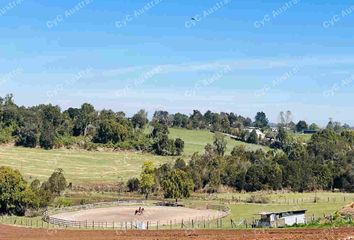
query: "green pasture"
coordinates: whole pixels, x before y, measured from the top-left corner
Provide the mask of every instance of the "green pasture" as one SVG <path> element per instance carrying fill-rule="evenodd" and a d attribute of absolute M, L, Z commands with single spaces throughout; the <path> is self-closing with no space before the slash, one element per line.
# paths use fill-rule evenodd
<path fill-rule="evenodd" d="M 184 154 L 189 156 L 196 152 L 201 153 L 204 151 L 204 147 L 209 143 L 212 144 L 214 140 L 214 134 L 207 130 L 191 130 L 176 128 L 170 128 L 169 130 L 170 132 L 169 137 L 174 139 L 179 138 L 183 139 L 185 143 Z M 246 150 L 254 151 L 260 149 L 269 150 L 269 148 L 254 144 L 250 144 L 239 141 L 233 140 L 227 136 L 227 154 L 229 154 L 235 146 L 241 146 L 239 145 L 245 146 Z"/>
<path fill-rule="evenodd" d="M 244 201 L 248 199 L 253 193 L 224 193 L 211 195 L 199 194 L 194 195 L 194 200 L 187 200 L 186 202 L 195 206 L 202 206 L 206 204 L 214 204 L 226 206 L 230 209 L 230 214 L 223 219 L 223 227 L 227 228 L 231 227 L 231 219 L 236 223 L 240 223 L 245 219 L 249 224 L 255 219 L 259 219 L 259 213 L 264 212 L 300 210 L 307 210 L 306 216 L 307 220 L 313 217 L 316 219 L 319 218 L 323 219 L 326 216 L 333 214 L 337 211 L 341 210 L 344 206 L 354 201 L 354 193 L 334 193 L 330 192 L 304 193 L 271 193 L 261 192 L 256 194 L 267 196 L 270 201 L 265 204 L 245 203 Z M 236 200 L 240 200 L 242 202 L 232 201 L 232 199 Z M 240 225 L 241 229 L 246 226 Z"/>
<path fill-rule="evenodd" d="M 290 135 L 296 139 L 301 142 L 306 143 L 310 141 L 313 134 L 309 134 L 295 133 L 290 133 Z"/>
<path fill-rule="evenodd" d="M 92 152 L 81 150 L 67 150 L 63 149 L 49 150 L 15 147 L 8 147 L 0 146 L 0 166 L 9 166 L 19 170 L 23 174 L 26 179 L 30 181 L 37 178 L 42 181 L 47 179 L 54 170 L 58 168 L 62 168 L 68 181 L 77 184 L 106 183 L 112 183 L 120 181 L 125 181 L 131 177 L 138 176 L 141 172 L 141 167 L 144 161 L 150 161 L 154 162 L 156 166 L 169 161 L 173 161 L 174 157 L 163 157 L 150 154 L 133 152 Z"/>
<path fill-rule="evenodd" d="M 288 192 L 284 193 L 280 192 L 273 192 L 269 193 L 262 191 L 264 192 L 246 193 L 219 193 L 214 195 L 210 195 L 208 198 L 219 200 L 238 200 L 245 201 L 251 197 L 251 195 L 265 196 L 269 199 L 271 203 L 286 203 L 290 202 L 294 203 L 298 200 L 302 202 L 314 202 L 316 198 L 316 202 L 345 202 L 349 200 L 354 201 L 354 193 L 329 192 L 321 192 L 323 191 L 315 192 L 307 192 L 303 193 L 293 192 Z M 205 199 L 207 195 L 203 194 L 197 194 L 196 196 L 199 198 Z"/>

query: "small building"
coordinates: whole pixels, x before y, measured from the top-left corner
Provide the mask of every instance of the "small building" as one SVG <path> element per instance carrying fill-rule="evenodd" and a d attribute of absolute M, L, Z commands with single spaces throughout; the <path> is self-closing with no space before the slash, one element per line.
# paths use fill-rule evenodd
<path fill-rule="evenodd" d="M 262 217 L 261 218 L 256 224 L 257 227 L 266 227 L 277 228 L 281 227 L 292 226 L 296 224 L 305 224 L 306 222 L 305 214 L 307 210 L 290 210 L 292 211 L 272 212 L 268 212 L 260 213 L 258 214 Z"/>
<path fill-rule="evenodd" d="M 261 140 L 265 138 L 267 136 L 258 128 L 252 127 L 249 127 L 245 128 L 245 131 L 247 131 L 248 135 L 253 131 L 255 131 L 259 139 L 261 139 Z"/>

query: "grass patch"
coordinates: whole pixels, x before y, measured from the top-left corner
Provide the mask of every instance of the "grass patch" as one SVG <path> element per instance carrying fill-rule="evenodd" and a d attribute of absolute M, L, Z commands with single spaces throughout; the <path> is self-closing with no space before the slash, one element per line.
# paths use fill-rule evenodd
<path fill-rule="evenodd" d="M 0 166 L 9 166 L 19 170 L 27 180 L 31 181 L 37 178 L 42 181 L 47 179 L 56 168 L 62 168 L 68 181 L 77 184 L 109 183 L 121 181 L 125 181 L 132 177 L 138 176 L 141 172 L 141 167 L 144 161 L 152 161 L 157 166 L 163 163 L 174 160 L 174 157 L 163 157 L 150 154 L 135 152 L 92 152 L 81 150 L 69 150 L 63 149 L 49 150 L 14 147 L 8 147 L 0 146 Z"/>
<path fill-rule="evenodd" d="M 174 139 L 181 138 L 185 142 L 184 155 L 191 156 L 194 152 L 202 153 L 204 152 L 204 148 L 208 143 L 212 144 L 214 140 L 214 134 L 207 130 L 191 130 L 176 128 L 170 128 L 169 130 L 170 132 L 169 137 Z M 251 151 L 255 151 L 259 149 L 262 149 L 266 151 L 270 148 L 259 145 L 244 143 L 244 142 L 233 140 L 227 136 L 227 149 L 226 154 L 230 154 L 232 150 L 235 146 L 240 146 L 240 145 L 244 146 L 247 150 Z"/>

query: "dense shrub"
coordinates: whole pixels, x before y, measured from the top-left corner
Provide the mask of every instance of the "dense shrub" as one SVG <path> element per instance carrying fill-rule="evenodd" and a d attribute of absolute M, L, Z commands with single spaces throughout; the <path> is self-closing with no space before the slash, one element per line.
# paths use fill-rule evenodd
<path fill-rule="evenodd" d="M 53 148 L 55 144 L 55 133 L 51 130 L 47 130 L 42 132 L 39 139 L 39 143 L 42 149 L 43 148 L 49 150 L 49 149 L 53 149 Z"/>
<path fill-rule="evenodd" d="M 54 203 L 54 206 L 57 208 L 68 207 L 72 206 L 72 201 L 69 199 L 62 197 L 58 198 L 57 198 Z"/>
<path fill-rule="evenodd" d="M 253 194 L 246 200 L 249 204 L 250 203 L 265 204 L 270 202 L 270 198 L 264 195 L 258 194 Z"/>
<path fill-rule="evenodd" d="M 133 178 L 129 179 L 127 183 L 127 187 L 129 192 L 136 192 L 138 191 L 140 186 L 140 182 L 138 178 Z"/>
<path fill-rule="evenodd" d="M 9 143 L 14 140 L 13 135 L 12 137 L 14 130 L 15 132 L 15 126 L 13 125 L 3 128 L 0 128 L 0 144 L 4 144 Z"/>
<path fill-rule="evenodd" d="M 38 142 L 38 134 L 37 129 L 36 129 L 32 127 L 24 127 L 20 129 L 18 134 L 17 136 L 16 145 L 19 146 L 34 148 L 37 146 Z"/>
<path fill-rule="evenodd" d="M 28 208 L 38 208 L 40 204 L 40 200 L 28 185 L 21 175 L 20 172 L 9 167 L 0 167 L 0 214 L 7 214 L 24 215 Z"/>
<path fill-rule="evenodd" d="M 49 178 L 48 181 L 43 184 L 45 190 L 48 190 L 55 195 L 59 196 L 61 193 L 61 192 L 65 190 L 67 185 L 67 182 L 62 169 L 56 169 Z"/>

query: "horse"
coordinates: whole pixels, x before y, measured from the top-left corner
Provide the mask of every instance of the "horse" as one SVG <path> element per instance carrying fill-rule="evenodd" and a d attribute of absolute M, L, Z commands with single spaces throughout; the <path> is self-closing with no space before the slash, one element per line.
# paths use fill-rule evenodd
<path fill-rule="evenodd" d="M 142 215 L 144 211 L 144 208 L 140 207 L 139 208 L 138 210 L 135 210 L 135 215 Z"/>

